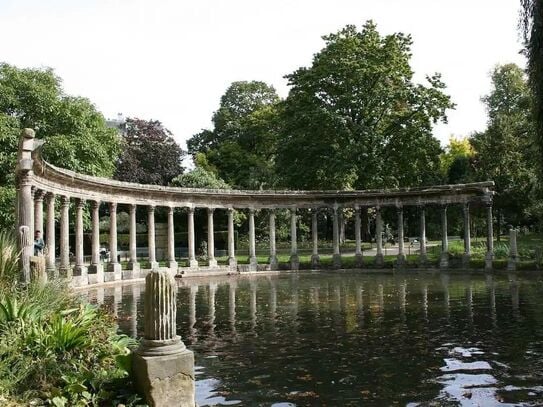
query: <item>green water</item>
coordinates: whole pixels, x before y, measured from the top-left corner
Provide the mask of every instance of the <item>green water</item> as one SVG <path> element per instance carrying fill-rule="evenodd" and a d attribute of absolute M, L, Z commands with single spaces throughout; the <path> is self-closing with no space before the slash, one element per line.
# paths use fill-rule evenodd
<path fill-rule="evenodd" d="M 200 406 L 221 405 L 265 406 L 381 406 L 396 405 L 444 406 L 543 405 L 543 279 L 538 276 L 433 274 L 404 273 L 400 274 L 291 273 L 282 275 L 182 280 L 178 292 L 178 330 L 187 346 L 196 353 L 197 401 Z M 105 290 L 104 302 L 115 307 L 122 330 L 133 335 L 142 334 L 142 287 L 129 287 Z"/>

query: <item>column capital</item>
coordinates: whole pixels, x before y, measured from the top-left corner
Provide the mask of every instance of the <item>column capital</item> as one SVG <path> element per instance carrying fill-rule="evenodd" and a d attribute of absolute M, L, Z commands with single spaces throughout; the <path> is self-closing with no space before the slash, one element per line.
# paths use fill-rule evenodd
<path fill-rule="evenodd" d="M 92 200 L 91 203 L 91 208 L 94 209 L 98 209 L 99 207 L 101 202 L 97 200 Z"/>
<path fill-rule="evenodd" d="M 465 211 L 469 211 L 470 203 L 471 202 L 464 202 L 463 205 L 463 210 Z"/>
<path fill-rule="evenodd" d="M 156 207 L 154 206 L 156 205 L 148 205 L 147 208 L 147 212 L 149 213 L 153 212 L 154 213 Z"/>
<path fill-rule="evenodd" d="M 136 204 L 132 203 L 128 205 L 129 207 L 129 211 L 132 212 L 136 210 L 137 206 Z"/>
<path fill-rule="evenodd" d="M 77 208 L 80 209 L 84 207 L 86 202 L 84 199 L 78 198 L 75 200 Z"/>
<path fill-rule="evenodd" d="M 49 202 L 54 201 L 56 196 L 55 195 L 54 193 L 50 192 L 49 191 L 46 195 L 46 199 L 48 203 Z"/>
<path fill-rule="evenodd" d="M 46 192 L 42 190 L 36 190 L 34 194 L 34 199 L 37 201 L 43 201 L 45 196 L 46 196 Z"/>
<path fill-rule="evenodd" d="M 297 209 L 295 206 L 294 208 L 290 208 L 290 210 L 291 214 L 295 215 L 297 211 Z"/>
<path fill-rule="evenodd" d="M 116 210 L 117 208 L 117 202 L 109 202 L 109 206 L 111 211 Z"/>
<path fill-rule="evenodd" d="M 168 205 L 168 214 L 173 214 L 175 209 L 175 207 L 170 205 L 169 207 Z"/>
<path fill-rule="evenodd" d="M 68 196 L 63 195 L 62 197 L 61 195 L 61 202 L 62 206 L 68 206 L 70 203 L 70 197 Z"/>
<path fill-rule="evenodd" d="M 255 208 L 248 208 L 249 214 L 254 215 L 255 211 Z"/>
<path fill-rule="evenodd" d="M 396 207 L 396 211 L 399 212 L 403 212 L 403 204 L 397 204 Z"/>
<path fill-rule="evenodd" d="M 234 213 L 235 211 L 235 209 L 233 207 L 230 207 L 226 208 L 227 212 L 230 213 Z"/>
<path fill-rule="evenodd" d="M 209 207 L 207 209 L 208 214 L 213 214 L 215 210 L 215 208 Z"/>
<path fill-rule="evenodd" d="M 188 213 L 190 214 L 194 214 L 195 210 L 195 207 L 188 207 Z"/>
<path fill-rule="evenodd" d="M 361 207 L 359 204 L 355 204 L 353 208 L 354 208 L 355 212 L 356 212 L 360 213 Z"/>

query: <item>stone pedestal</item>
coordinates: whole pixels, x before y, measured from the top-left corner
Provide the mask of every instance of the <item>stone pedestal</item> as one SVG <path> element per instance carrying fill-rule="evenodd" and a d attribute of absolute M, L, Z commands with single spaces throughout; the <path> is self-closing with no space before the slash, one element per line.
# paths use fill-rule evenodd
<path fill-rule="evenodd" d="M 300 265 L 299 256 L 296 254 L 294 254 L 290 256 L 290 262 L 291 270 L 299 270 L 299 263 Z"/>
<path fill-rule="evenodd" d="M 210 268 L 216 268 L 218 265 L 217 261 L 214 257 L 213 259 L 209 259 L 208 262 Z"/>
<path fill-rule="evenodd" d="M 383 267 L 384 265 L 384 256 L 382 253 L 378 253 L 375 257 L 375 266 L 379 268 Z"/>
<path fill-rule="evenodd" d="M 115 281 L 121 280 L 122 278 L 121 269 L 121 265 L 118 263 L 109 263 L 107 266 L 107 270 L 104 274 L 104 282 Z"/>
<path fill-rule="evenodd" d="M 168 261 L 167 263 L 167 267 L 175 274 L 177 273 L 178 265 L 177 261 Z"/>
<path fill-rule="evenodd" d="M 448 252 L 442 252 L 440 256 L 440 262 L 439 264 L 440 268 L 445 269 L 449 267 L 449 256 Z"/>
<path fill-rule="evenodd" d="M 229 267 L 233 270 L 237 270 L 237 259 L 234 257 L 229 257 L 228 259 L 228 263 Z"/>
<path fill-rule="evenodd" d="M 355 257 L 355 264 L 357 268 L 362 268 L 363 266 L 363 255 L 361 254 L 356 254 Z"/>
<path fill-rule="evenodd" d="M 271 255 L 273 256 L 270 256 L 268 261 L 270 266 L 270 270 L 278 270 L 278 259 L 276 255 Z"/>
<path fill-rule="evenodd" d="M 332 260 L 334 269 L 338 269 L 341 268 L 342 264 L 341 258 L 341 254 L 333 254 Z"/>
<path fill-rule="evenodd" d="M 90 284 L 94 284 L 103 283 L 104 281 L 104 272 L 103 265 L 101 264 L 91 264 L 88 268 L 88 283 Z"/>
<path fill-rule="evenodd" d="M 311 257 L 311 267 L 314 269 L 318 269 L 320 266 L 320 256 L 317 254 L 313 254 Z"/>
<path fill-rule="evenodd" d="M 80 286 L 87 285 L 89 284 L 88 275 L 88 269 L 86 266 L 82 265 L 76 265 L 73 270 L 72 283 L 75 286 Z"/>
<path fill-rule="evenodd" d="M 258 267 L 257 257 L 251 257 L 250 259 L 249 257 L 249 262 L 248 271 L 257 271 Z"/>

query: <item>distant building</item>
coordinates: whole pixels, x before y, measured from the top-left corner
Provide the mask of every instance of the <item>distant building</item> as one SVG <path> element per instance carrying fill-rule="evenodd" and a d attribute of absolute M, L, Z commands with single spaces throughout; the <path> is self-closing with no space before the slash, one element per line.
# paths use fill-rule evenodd
<path fill-rule="evenodd" d="M 117 113 L 117 118 L 113 119 L 106 119 L 106 123 L 108 127 L 117 129 L 121 135 L 125 135 L 126 133 L 126 119 L 122 113 Z"/>

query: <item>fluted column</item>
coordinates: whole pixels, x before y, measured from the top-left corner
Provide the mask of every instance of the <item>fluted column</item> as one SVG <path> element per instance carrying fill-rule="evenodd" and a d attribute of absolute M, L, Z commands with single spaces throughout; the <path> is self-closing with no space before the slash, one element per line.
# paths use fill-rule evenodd
<path fill-rule="evenodd" d="M 278 261 L 276 253 L 276 216 L 275 209 L 271 209 L 269 215 L 269 235 L 270 253 L 269 262 L 271 270 L 278 270 Z"/>
<path fill-rule="evenodd" d="M 235 245 L 234 222 L 234 208 L 227 208 L 228 218 L 228 263 L 230 268 L 237 271 L 237 260 L 235 254 Z"/>
<path fill-rule="evenodd" d="M 167 239 L 168 261 L 168 267 L 174 275 L 177 273 L 178 264 L 175 258 L 175 243 L 174 220 L 174 208 L 170 206 L 168 209 L 168 232 Z"/>
<path fill-rule="evenodd" d="M 75 234 L 75 265 L 73 275 L 74 273 L 74 281 L 77 277 L 76 285 L 87 285 L 88 283 L 87 268 L 84 263 L 83 232 L 84 227 L 83 220 L 83 210 L 85 205 L 85 201 L 81 199 L 76 199 L 76 211 Z"/>
<path fill-rule="evenodd" d="M 361 268 L 363 265 L 363 259 L 361 239 L 361 221 L 360 208 L 357 204 L 354 209 L 355 209 L 355 257 L 356 267 Z"/>
<path fill-rule="evenodd" d="M 47 211 L 47 218 L 46 241 L 47 252 L 46 265 L 47 272 L 50 278 L 54 278 L 58 277 L 58 273 L 56 267 L 56 255 L 55 250 L 56 250 L 55 227 L 55 195 L 49 192 L 46 197 Z"/>
<path fill-rule="evenodd" d="M 132 271 L 132 278 L 136 278 L 139 277 L 140 265 L 137 259 L 137 234 L 136 211 L 137 208 L 135 204 L 131 204 L 129 207 L 129 215 L 130 219 L 129 230 L 129 261 L 127 267 L 127 269 Z"/>
<path fill-rule="evenodd" d="M 148 223 L 147 227 L 148 231 L 148 254 L 149 268 L 152 270 L 158 269 L 159 264 L 156 260 L 156 251 L 155 228 L 155 206 L 151 205 L 147 207 L 148 217 Z"/>
<path fill-rule="evenodd" d="M 209 207 L 207 211 L 208 219 L 208 257 L 209 267 L 217 267 L 217 261 L 215 258 L 214 234 L 214 221 L 213 217 L 214 209 Z"/>
<path fill-rule="evenodd" d="M 291 251 L 290 260 L 291 270 L 299 270 L 299 259 L 297 245 L 297 219 L 296 208 L 291 208 Z"/>
<path fill-rule="evenodd" d="M 254 216 L 255 211 L 252 207 L 249 211 L 249 271 L 257 271 L 256 245 Z"/>
<path fill-rule="evenodd" d="M 383 246 L 382 236 L 383 232 L 383 226 L 381 212 L 381 208 L 376 206 L 376 251 L 375 264 L 377 267 L 381 267 L 384 265 Z"/>
<path fill-rule="evenodd" d="M 196 258 L 195 244 L 196 246 L 195 237 L 194 216 L 195 208 L 191 207 L 188 210 L 188 251 L 189 267 L 194 268 L 198 268 L 198 262 Z"/>
<path fill-rule="evenodd" d="M 420 242 L 419 261 L 423 266 L 427 261 L 426 235 L 425 206 L 419 206 L 420 214 Z"/>
<path fill-rule="evenodd" d="M 339 232 L 339 208 L 336 206 L 334 206 L 333 211 L 333 267 L 337 269 L 341 267 L 341 258 L 339 240 L 340 239 Z"/>
<path fill-rule="evenodd" d="M 509 229 L 509 255 L 507 268 L 510 272 L 516 270 L 518 261 L 517 236 L 518 231 L 513 228 Z"/>
<path fill-rule="evenodd" d="M 92 240 L 91 257 L 91 263 L 88 269 L 88 278 L 89 284 L 102 283 L 104 280 L 103 265 L 100 258 L 100 241 L 99 218 L 99 211 L 100 203 L 97 201 L 91 201 Z"/>
<path fill-rule="evenodd" d="M 397 265 L 400 266 L 404 265 L 406 260 L 404 248 L 404 231 L 403 210 L 403 206 L 397 207 L 398 237 L 398 246 Z"/>
<path fill-rule="evenodd" d="M 109 237 L 110 255 L 110 260 L 107 267 L 107 271 L 104 275 L 104 281 L 114 281 L 122 279 L 121 270 L 121 266 L 118 259 L 117 236 L 117 202 L 109 202 L 110 220 L 110 233 Z"/>
<path fill-rule="evenodd" d="M 448 268 L 449 264 L 448 241 L 447 217 L 447 206 L 443 205 L 441 209 L 442 236 L 442 244 L 440 260 L 440 268 Z"/>
<path fill-rule="evenodd" d="M 44 237 L 44 232 L 43 209 L 43 204 L 45 193 L 44 191 L 39 190 L 34 193 L 34 233 L 39 231 L 42 238 Z"/>
<path fill-rule="evenodd" d="M 494 253 L 493 248 L 493 223 L 492 204 L 488 204 L 486 207 L 487 217 L 487 250 L 485 258 L 485 270 L 492 270 L 493 266 Z"/>
<path fill-rule="evenodd" d="M 464 221 L 464 245 L 463 266 L 468 268 L 471 256 L 471 245 L 470 224 L 470 220 L 469 203 L 465 203 L 463 207 Z"/>
<path fill-rule="evenodd" d="M 59 270 L 61 277 L 70 278 L 72 277 L 72 271 L 70 266 L 69 249 L 69 212 L 70 198 L 66 196 L 61 196 L 61 209 L 60 232 L 60 265 Z"/>
<path fill-rule="evenodd" d="M 311 267 L 316 270 L 320 265 L 320 257 L 318 253 L 318 209 L 316 208 L 311 209 L 312 221 L 312 240 L 313 246 L 311 260 Z"/>

